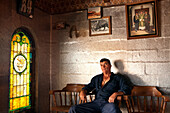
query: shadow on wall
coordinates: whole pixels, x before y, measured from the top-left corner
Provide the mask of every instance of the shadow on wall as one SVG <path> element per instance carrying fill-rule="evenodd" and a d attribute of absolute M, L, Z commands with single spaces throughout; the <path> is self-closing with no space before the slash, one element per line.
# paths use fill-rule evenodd
<path fill-rule="evenodd" d="M 127 79 L 128 82 L 129 80 L 129 84 L 133 86 L 134 85 L 145 85 L 145 82 L 140 78 L 136 75 L 132 74 L 129 73 L 124 71 L 124 64 L 122 60 L 115 60 L 114 63 L 115 66 L 118 70 L 118 74 L 122 75 L 123 76 Z"/>
<path fill-rule="evenodd" d="M 143 86 L 147 84 L 140 78 L 136 75 L 134 75 L 124 71 L 124 65 L 122 60 L 115 60 L 113 64 L 114 64 L 114 65 L 118 70 L 118 74 L 122 75 L 123 76 L 127 79 L 128 82 L 129 80 L 129 84 L 133 86 L 134 85 L 141 85 Z M 159 89 L 163 95 L 168 95 L 169 97 L 170 93 L 170 88 L 166 87 L 158 87 L 158 91 Z M 123 112 L 127 113 L 125 101 L 124 103 L 124 100 L 121 104 L 122 107 L 121 108 L 122 112 L 125 113 Z M 170 106 L 169 108 L 170 104 L 168 101 L 166 111 L 170 111 Z"/>

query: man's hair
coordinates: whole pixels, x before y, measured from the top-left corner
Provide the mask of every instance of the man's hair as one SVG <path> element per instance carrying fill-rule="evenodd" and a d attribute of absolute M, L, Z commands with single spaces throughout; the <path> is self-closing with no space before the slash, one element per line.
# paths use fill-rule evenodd
<path fill-rule="evenodd" d="M 111 64 L 110 60 L 106 58 L 103 58 L 99 61 L 102 62 L 107 61 L 111 66 Z"/>

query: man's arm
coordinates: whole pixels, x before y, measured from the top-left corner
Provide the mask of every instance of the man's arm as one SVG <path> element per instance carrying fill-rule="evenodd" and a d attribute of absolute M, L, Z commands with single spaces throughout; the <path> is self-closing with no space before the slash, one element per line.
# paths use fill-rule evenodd
<path fill-rule="evenodd" d="M 110 103 L 114 103 L 114 100 L 118 97 L 116 96 L 123 95 L 124 95 L 124 92 L 120 91 L 121 92 L 114 92 L 109 98 L 108 102 Z"/>
<path fill-rule="evenodd" d="M 85 90 L 83 89 L 80 93 L 80 99 L 84 101 L 86 100 L 86 98 L 87 90 Z"/>
<path fill-rule="evenodd" d="M 119 77 L 119 82 L 120 90 L 117 91 L 119 92 L 115 92 L 110 96 L 108 101 L 111 103 L 111 102 L 115 102 L 114 101 L 118 95 L 122 95 L 126 94 L 126 95 L 131 93 L 132 85 L 132 84 L 130 80 L 131 79 L 129 79 L 122 75 L 118 75 Z"/>
<path fill-rule="evenodd" d="M 89 84 L 82 88 L 82 92 L 81 90 L 80 95 L 81 100 L 83 100 L 83 102 L 86 98 L 86 94 L 93 90 L 95 87 L 95 81 L 96 77 L 93 77 L 91 80 L 91 82 Z"/>

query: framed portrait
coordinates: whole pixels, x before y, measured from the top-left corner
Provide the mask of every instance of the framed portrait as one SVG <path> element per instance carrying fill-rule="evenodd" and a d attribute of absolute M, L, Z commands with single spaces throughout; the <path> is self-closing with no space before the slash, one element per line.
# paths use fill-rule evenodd
<path fill-rule="evenodd" d="M 92 36 L 103 35 L 107 35 L 111 34 L 111 17 L 109 16 L 105 17 L 103 17 L 99 19 L 93 19 L 89 20 L 89 35 Z"/>
<path fill-rule="evenodd" d="M 102 16 L 102 8 L 100 7 L 90 7 L 92 8 L 88 8 L 88 12 L 87 15 L 88 19 L 92 19 L 101 18 Z"/>
<path fill-rule="evenodd" d="M 158 35 L 158 28 L 157 17 L 157 13 L 156 0 L 150 0 L 152 1 L 143 2 L 132 4 L 126 4 L 126 13 L 127 35 L 128 39 L 148 38 L 153 37 L 157 37 Z"/>
<path fill-rule="evenodd" d="M 34 0 L 17 0 L 17 12 L 20 14 L 30 18 L 33 18 L 34 6 Z"/>

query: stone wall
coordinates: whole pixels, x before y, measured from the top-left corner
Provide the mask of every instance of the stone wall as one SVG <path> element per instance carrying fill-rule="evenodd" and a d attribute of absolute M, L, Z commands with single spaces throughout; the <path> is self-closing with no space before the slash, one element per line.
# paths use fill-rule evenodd
<path fill-rule="evenodd" d="M 30 19 L 17 13 L 16 10 L 16 0 L 0 0 L 0 60 L 1 58 L 0 67 L 0 92 L 1 90 L 0 97 L 1 101 L 0 102 L 0 113 L 7 113 L 8 111 L 9 105 L 8 100 L 9 94 L 9 88 L 10 58 L 10 43 L 12 36 L 13 32 L 18 28 L 22 26 L 28 28 L 33 36 L 33 40 L 35 41 L 36 55 L 36 59 L 35 57 L 36 62 L 35 66 L 36 74 L 35 76 L 36 80 L 36 108 L 37 113 L 48 113 L 49 111 L 49 85 L 50 55 L 50 48 L 49 50 L 50 44 L 49 42 L 50 38 L 50 16 L 47 14 L 42 12 L 42 11 L 35 9 L 34 15 L 33 19 Z"/>
<path fill-rule="evenodd" d="M 158 15 L 159 23 L 160 37 L 147 38 L 139 39 L 127 40 L 125 6 L 121 6 L 107 7 L 103 8 L 103 16 L 111 16 L 112 28 L 112 35 L 89 36 L 89 22 L 87 19 L 87 11 L 81 11 L 73 13 L 64 14 L 58 15 L 53 15 L 53 23 L 61 22 L 65 22 L 71 26 L 65 29 L 59 30 L 53 30 L 53 43 L 51 47 L 53 51 L 52 60 L 52 76 L 53 78 L 51 82 L 52 83 L 51 88 L 54 89 L 60 89 L 64 87 L 68 83 L 82 83 L 87 84 L 94 75 L 101 73 L 99 62 L 101 58 L 105 57 L 110 59 L 112 63 L 112 71 L 116 73 L 118 71 L 128 76 L 134 84 L 139 85 L 159 86 L 161 91 L 165 94 L 170 95 L 170 70 L 169 72 L 170 64 L 170 20 L 170 12 L 169 8 L 170 0 L 158 1 Z M 69 38 L 69 32 L 72 25 L 76 25 L 77 29 L 81 35 L 77 37 Z M 118 66 L 118 68 L 115 67 L 115 62 Z M 58 47 L 60 51 L 58 53 Z"/>

